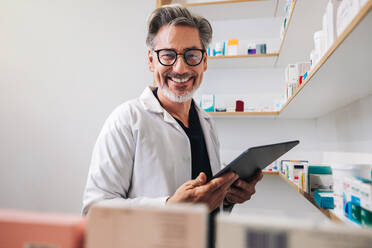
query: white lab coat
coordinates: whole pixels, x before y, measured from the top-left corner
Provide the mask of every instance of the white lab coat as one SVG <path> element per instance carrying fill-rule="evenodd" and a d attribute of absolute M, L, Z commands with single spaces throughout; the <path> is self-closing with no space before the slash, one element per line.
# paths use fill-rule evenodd
<path fill-rule="evenodd" d="M 168 197 L 172 195 L 182 184 L 191 179 L 191 150 L 188 137 L 180 125 L 160 104 L 154 95 L 151 88 L 147 87 L 139 98 L 124 103 L 115 109 L 106 121 L 95 145 L 93 153 L 83 201 L 83 213 L 86 214 L 91 204 L 98 202 L 109 201 L 121 205 L 133 204 L 150 205 L 163 205 Z M 213 174 L 219 171 L 221 167 L 219 152 L 219 143 L 215 128 L 209 115 L 196 106 L 205 140 Z"/>

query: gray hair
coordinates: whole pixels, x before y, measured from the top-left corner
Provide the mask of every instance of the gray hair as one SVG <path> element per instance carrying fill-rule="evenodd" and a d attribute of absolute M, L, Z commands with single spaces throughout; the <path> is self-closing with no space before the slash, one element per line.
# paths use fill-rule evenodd
<path fill-rule="evenodd" d="M 146 43 L 149 49 L 154 49 L 154 41 L 156 37 L 157 33 L 161 27 L 165 25 L 174 26 L 178 25 L 183 26 L 187 26 L 197 28 L 199 32 L 200 41 L 204 49 L 206 49 L 211 41 L 212 37 L 212 29 L 211 25 L 208 20 L 191 12 L 186 8 L 180 5 L 168 5 L 156 9 L 152 12 L 148 19 L 148 31 L 146 41 Z"/>

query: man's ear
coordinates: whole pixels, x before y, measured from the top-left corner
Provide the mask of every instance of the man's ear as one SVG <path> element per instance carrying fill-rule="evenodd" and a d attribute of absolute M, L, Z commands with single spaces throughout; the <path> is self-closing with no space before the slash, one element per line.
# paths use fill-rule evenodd
<path fill-rule="evenodd" d="M 202 64 L 203 62 L 204 72 L 207 70 L 207 65 L 208 55 L 206 52 L 205 55 L 203 59 L 203 60 Z"/>
<path fill-rule="evenodd" d="M 153 54 L 151 50 L 148 50 L 148 67 L 151 72 L 154 72 L 153 58 Z"/>

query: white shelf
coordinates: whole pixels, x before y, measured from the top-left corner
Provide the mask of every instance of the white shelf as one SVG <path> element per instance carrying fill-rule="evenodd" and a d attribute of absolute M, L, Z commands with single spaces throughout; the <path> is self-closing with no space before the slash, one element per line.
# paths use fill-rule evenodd
<path fill-rule="evenodd" d="M 272 53 L 274 54 L 264 54 L 248 55 L 226 56 L 212 56 L 208 57 L 208 68 L 242 68 L 265 67 L 273 67 L 275 63 L 276 59 L 278 55 L 277 53 Z"/>
<path fill-rule="evenodd" d="M 297 63 L 303 61 L 309 61 L 309 56 L 314 44 L 313 37 L 314 33 L 322 28 L 322 18 L 328 1 L 322 0 L 296 0 L 292 14 L 292 15 L 287 25 L 287 29 L 283 38 L 279 52 L 278 58 L 276 62 L 276 66 L 283 67 L 287 66 L 290 63 Z"/>
<path fill-rule="evenodd" d="M 322 116 L 330 112 L 345 106 L 355 101 L 372 94 L 372 78 L 370 75 L 372 52 L 371 48 L 372 40 L 371 30 L 372 24 L 372 12 L 371 14 L 372 1 L 370 0 L 362 9 L 319 62 L 313 69 L 309 76 L 283 108 L 280 113 L 280 117 L 291 118 L 314 118 Z"/>
<path fill-rule="evenodd" d="M 214 118 L 277 118 L 279 114 L 279 112 L 209 112 L 208 114 L 212 116 Z"/>
<path fill-rule="evenodd" d="M 274 17 L 276 13 L 277 5 L 277 0 L 232 0 L 230 1 L 207 1 L 196 3 L 188 3 L 184 1 L 172 1 L 175 2 L 183 2 L 182 5 L 186 6 L 192 11 L 206 18 L 211 21 L 219 20 L 240 19 L 256 18 L 265 17 Z"/>

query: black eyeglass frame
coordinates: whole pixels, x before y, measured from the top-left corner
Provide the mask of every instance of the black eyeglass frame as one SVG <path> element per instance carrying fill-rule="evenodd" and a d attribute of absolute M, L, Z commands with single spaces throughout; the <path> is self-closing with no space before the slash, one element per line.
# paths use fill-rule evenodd
<path fill-rule="evenodd" d="M 203 61 L 204 57 L 204 55 L 206 51 L 205 49 L 192 48 L 184 49 L 186 50 L 182 53 L 177 53 L 177 51 L 173 49 L 168 49 L 167 48 L 163 49 L 153 50 L 157 55 L 158 60 L 161 65 L 166 66 L 173 66 L 176 62 L 178 58 L 178 55 L 182 55 L 184 60 L 187 65 L 192 66 L 197 66 Z M 202 52 L 202 56 L 200 62 L 196 64 L 190 64 L 188 63 L 186 58 L 185 57 L 185 53 L 191 50 L 197 50 L 201 52 Z M 176 58 L 172 64 L 166 65 L 168 64 L 163 64 L 160 59 L 159 54 L 162 50 L 163 52 L 165 50 L 172 51 L 176 54 Z"/>

